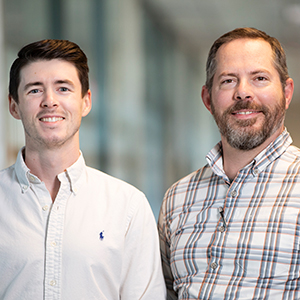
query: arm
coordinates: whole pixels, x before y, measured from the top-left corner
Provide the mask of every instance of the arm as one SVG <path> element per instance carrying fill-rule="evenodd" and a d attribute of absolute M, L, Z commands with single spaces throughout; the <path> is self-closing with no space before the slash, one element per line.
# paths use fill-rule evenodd
<path fill-rule="evenodd" d="M 133 200 L 132 213 L 127 228 L 124 246 L 124 252 L 122 270 L 122 282 L 120 294 L 122 300 L 132 300 L 136 299 L 151 300 L 161 300 L 166 299 L 165 285 L 162 272 L 160 255 L 159 250 L 159 243 L 157 229 L 155 219 L 147 199 L 141 194 L 137 194 Z"/>
<path fill-rule="evenodd" d="M 165 202 L 163 202 L 160 213 L 158 223 L 158 227 L 160 243 L 160 246 L 162 262 L 163 271 L 167 289 L 167 299 L 170 300 L 177 300 L 178 298 L 178 294 L 174 291 L 173 286 L 174 279 L 173 276 L 170 264 L 170 253 L 169 232 L 168 227 L 166 223 Z"/>

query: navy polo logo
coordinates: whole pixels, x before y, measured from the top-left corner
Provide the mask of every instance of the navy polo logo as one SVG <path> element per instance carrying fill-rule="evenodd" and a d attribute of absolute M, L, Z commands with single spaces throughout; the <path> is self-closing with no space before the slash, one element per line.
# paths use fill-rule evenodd
<path fill-rule="evenodd" d="M 99 238 L 101 240 L 105 239 L 104 238 L 104 231 L 102 231 L 101 233 L 100 231 Z"/>

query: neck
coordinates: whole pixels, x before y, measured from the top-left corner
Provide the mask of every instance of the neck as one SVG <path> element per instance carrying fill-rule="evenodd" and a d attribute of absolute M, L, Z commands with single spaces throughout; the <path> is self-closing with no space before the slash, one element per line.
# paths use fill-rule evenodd
<path fill-rule="evenodd" d="M 80 155 L 79 146 L 72 149 L 43 149 L 43 151 L 31 148 L 26 146 L 25 149 L 25 162 L 31 173 L 37 176 L 40 180 L 44 182 L 51 196 L 53 203 L 60 187 L 60 183 L 57 176 L 64 171 L 69 167 L 76 162 Z"/>
<path fill-rule="evenodd" d="M 223 142 L 222 141 L 223 147 L 223 166 L 225 174 L 226 174 L 231 181 L 235 178 L 239 171 L 240 170 L 252 161 L 260 151 L 254 151 L 252 150 L 248 151 L 244 151 L 236 149 L 231 147 L 229 148 L 225 146 Z"/>
<path fill-rule="evenodd" d="M 224 137 L 221 138 L 222 142 L 223 154 L 223 168 L 225 173 L 231 181 L 237 176 L 237 175 L 240 170 L 247 165 L 262 151 L 280 135 L 283 130 L 268 138 L 266 141 L 259 146 L 253 149 L 249 150 L 242 150 L 234 148 L 229 145 Z"/>

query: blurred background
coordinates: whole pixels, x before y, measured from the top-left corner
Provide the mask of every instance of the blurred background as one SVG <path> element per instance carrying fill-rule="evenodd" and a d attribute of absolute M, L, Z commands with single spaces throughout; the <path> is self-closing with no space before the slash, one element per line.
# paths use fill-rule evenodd
<path fill-rule="evenodd" d="M 214 40 L 224 33 L 237 27 L 256 27 L 279 39 L 286 51 L 290 75 L 295 81 L 295 94 L 286 118 L 286 126 L 292 135 L 295 145 L 300 146 L 300 97 L 299 93 L 300 81 L 300 0 L 254 0 L 250 1 L 232 0 L 51 0 L 0 0 L 0 92 L 0 168 L 6 167 L 14 162 L 18 151 L 24 144 L 23 130 L 20 121 L 15 120 L 8 114 L 7 92 L 9 68 L 21 47 L 31 42 L 47 38 L 66 39 L 76 42 L 85 52 L 89 58 L 91 88 L 93 97 L 93 110 L 83 121 L 81 131 L 81 147 L 88 165 L 133 184 L 145 193 L 157 218 L 163 196 L 167 188 L 178 179 L 199 168 L 205 163 L 205 154 L 219 141 L 219 134 L 212 118 L 202 103 L 200 93 L 205 80 L 205 63 L 209 49 Z"/>

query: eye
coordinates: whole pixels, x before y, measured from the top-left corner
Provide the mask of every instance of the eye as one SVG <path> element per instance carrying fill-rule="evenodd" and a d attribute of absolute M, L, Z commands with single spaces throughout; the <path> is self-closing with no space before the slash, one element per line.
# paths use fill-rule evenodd
<path fill-rule="evenodd" d="M 221 81 L 221 85 L 226 85 L 231 84 L 235 81 L 234 80 L 233 78 L 227 78 L 229 79 L 225 79 Z"/>
<path fill-rule="evenodd" d="M 39 89 L 33 89 L 29 91 L 29 94 L 35 94 L 39 92 Z"/>
<path fill-rule="evenodd" d="M 231 83 L 234 81 L 231 79 L 225 79 L 227 80 L 223 80 L 222 83 L 222 84 Z"/>
<path fill-rule="evenodd" d="M 267 78 L 269 77 L 264 76 L 257 76 L 256 78 L 255 76 L 255 81 L 262 82 L 270 80 Z"/>
<path fill-rule="evenodd" d="M 66 87 L 61 87 L 58 89 L 62 92 L 65 92 L 70 90 Z"/>

